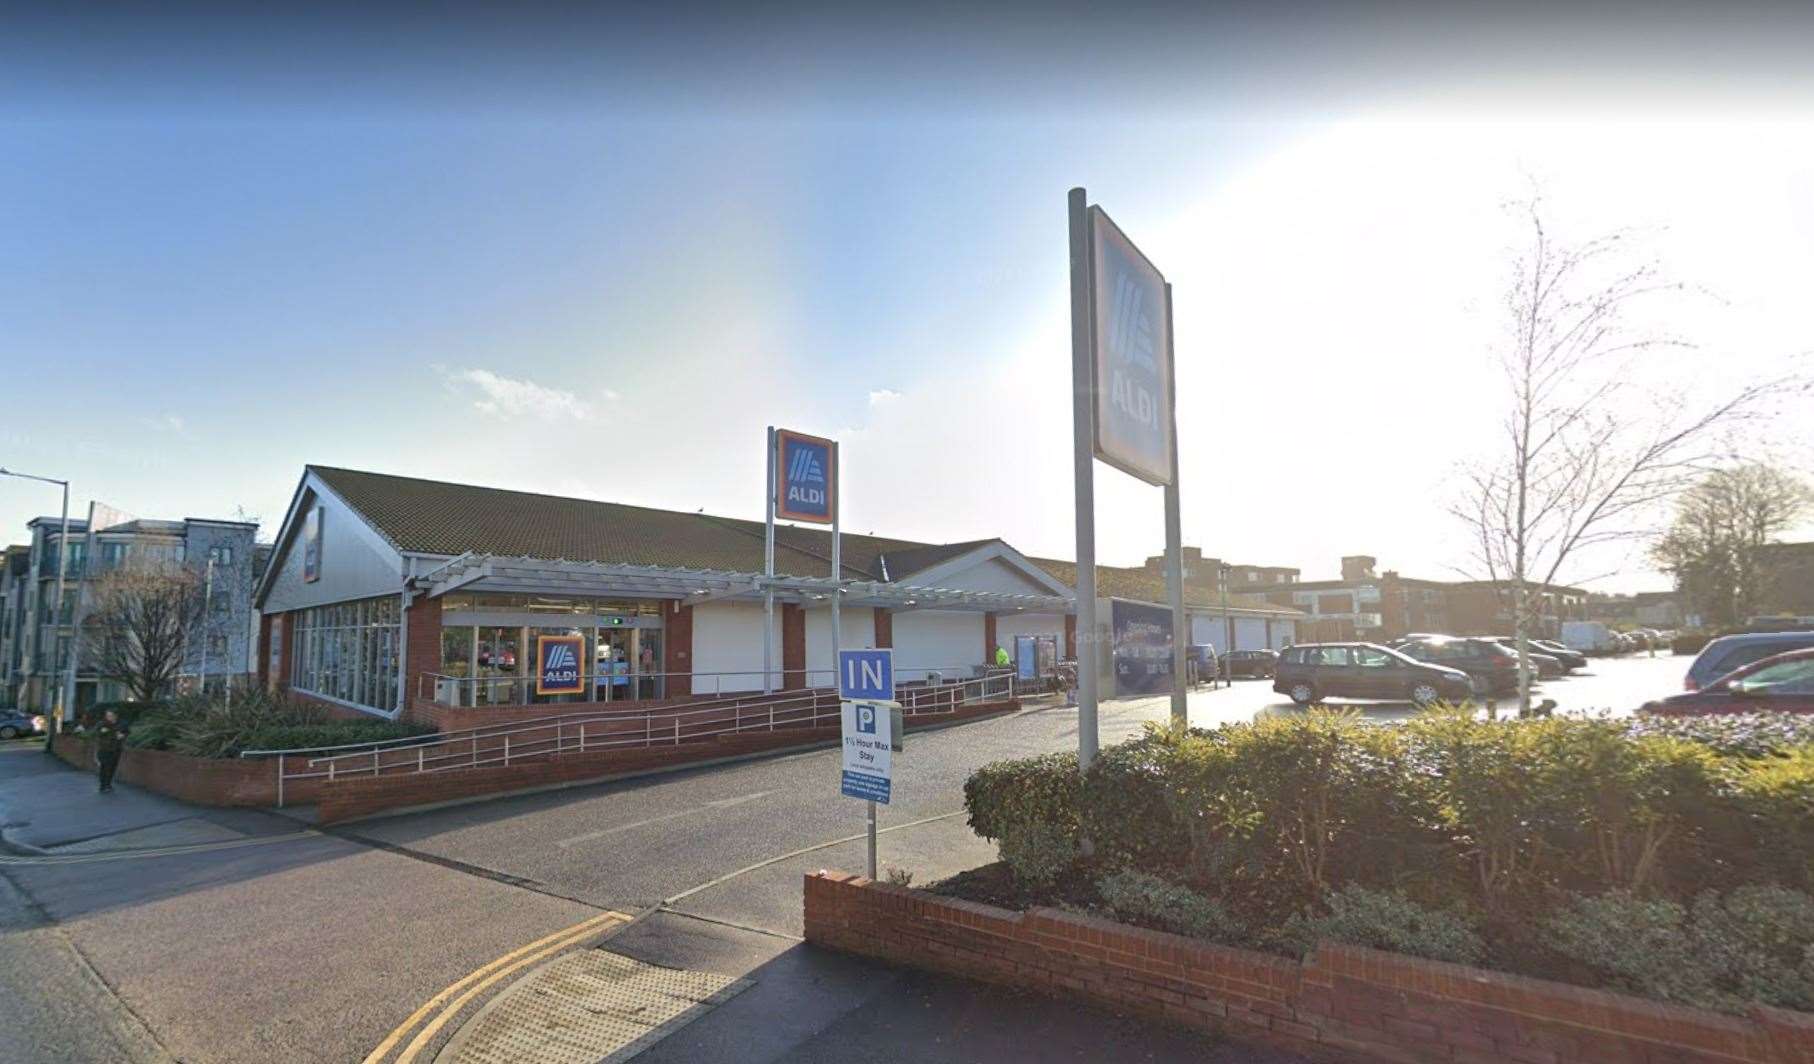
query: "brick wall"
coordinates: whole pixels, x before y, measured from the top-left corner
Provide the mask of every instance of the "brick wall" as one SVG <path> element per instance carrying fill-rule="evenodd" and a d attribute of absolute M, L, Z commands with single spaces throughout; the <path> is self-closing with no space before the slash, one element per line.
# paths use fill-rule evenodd
<path fill-rule="evenodd" d="M 1322 1060 L 1462 1064 L 1814 1064 L 1814 1015 L 1758 1007 L 1742 1018 L 1599 991 L 1324 942 L 1304 963 L 1049 909 L 1020 913 L 868 881 L 845 873 L 821 872 L 805 876 L 805 938 L 814 944 L 917 967 L 1089 1001 L 1252 1042 L 1275 1045 Z"/>
<path fill-rule="evenodd" d="M 169 752 L 129 748 L 123 752 L 116 779 L 197 805 L 220 807 L 267 807 L 277 804 L 277 767 L 274 759 L 203 759 Z M 55 741 L 55 753 L 61 760 L 83 771 L 94 771 L 95 759 L 89 740 L 78 736 L 60 734 Z M 315 801 L 322 782 L 317 780 L 289 780 L 284 787 L 287 805 Z M 288 773 L 306 772 L 306 758 L 285 758 Z"/>
<path fill-rule="evenodd" d="M 876 648 L 892 648 L 892 611 L 885 608 L 878 607 L 873 610 L 874 628 L 874 644 Z"/>
<path fill-rule="evenodd" d="M 667 690 L 670 697 L 679 697 L 691 694 L 692 677 L 693 607 L 671 601 L 665 604 L 664 629 L 664 658 L 663 671 L 669 674 Z"/>
<path fill-rule="evenodd" d="M 378 776 L 344 778 L 321 788 L 316 810 L 321 824 L 339 822 L 395 809 L 593 781 L 618 775 L 664 769 L 704 761 L 836 742 L 839 725 L 788 727 L 783 723 L 774 730 L 691 737 L 681 733 L 673 745 L 638 746 L 611 750 L 553 753 L 551 741 L 521 734 L 514 737 L 517 752 L 529 748 L 530 754 L 515 753 L 511 765 L 496 764 L 424 774 L 412 771 L 414 752 L 400 752 L 394 764 L 382 766 Z M 908 721 L 908 731 L 996 714 L 1018 708 L 1018 703 L 1009 701 L 962 707 L 955 712 Z M 496 759 L 502 749 L 499 737 L 454 742 L 442 752 L 458 761 L 475 752 L 479 760 Z M 586 725 L 587 743 L 606 739 L 617 725 L 607 722 Z M 641 716 L 620 725 L 642 736 Z M 570 746 L 577 740 L 570 727 L 565 739 Z"/>
<path fill-rule="evenodd" d="M 1067 660 L 1077 661 L 1076 628 L 1076 614 L 1066 613 L 1064 620 L 1064 653 Z"/>
<path fill-rule="evenodd" d="M 784 603 L 781 608 L 783 690 L 799 690 L 807 687 L 805 670 L 806 664 L 805 611 L 800 605 Z"/>
<path fill-rule="evenodd" d="M 404 698 L 406 704 L 429 688 L 422 677 L 441 671 L 443 606 L 440 599 L 418 594 L 405 613 L 406 628 L 403 672 L 407 679 Z"/>
<path fill-rule="evenodd" d="M 982 661 L 989 664 L 995 664 L 995 651 L 997 644 L 997 618 L 995 613 L 987 611 L 984 615 L 983 656 Z"/>

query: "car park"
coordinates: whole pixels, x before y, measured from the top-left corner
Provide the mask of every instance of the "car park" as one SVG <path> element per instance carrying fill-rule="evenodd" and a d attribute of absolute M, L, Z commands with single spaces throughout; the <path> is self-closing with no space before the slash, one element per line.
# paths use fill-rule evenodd
<path fill-rule="evenodd" d="M 1527 653 L 1539 679 L 1555 679 L 1564 676 L 1567 670 L 1559 658 L 1544 652 L 1533 643 Z M 1504 648 L 1515 656 L 1519 653 L 1516 637 L 1504 636 L 1488 636 L 1483 638 Z"/>
<path fill-rule="evenodd" d="M 1585 668 L 1587 663 L 1586 656 L 1552 640 L 1542 639 L 1534 639 L 1529 642 L 1541 652 L 1557 658 L 1567 671 Z"/>
<path fill-rule="evenodd" d="M 1640 712 L 1675 715 L 1691 715 L 1760 712 L 1814 713 L 1814 647 L 1772 655 L 1741 667 L 1698 689 L 1646 703 Z"/>
<path fill-rule="evenodd" d="M 1462 702 L 1473 693 L 1469 674 L 1457 669 L 1421 662 L 1401 652 L 1372 643 L 1311 643 L 1291 647 L 1280 655 L 1272 688 L 1303 706 L 1331 697 L 1408 701 L 1421 706 L 1443 701 Z"/>
<path fill-rule="evenodd" d="M 1709 642 L 1691 665 L 1684 680 L 1684 688 L 1688 691 L 1700 690 L 1740 668 L 1760 660 L 1793 650 L 1814 647 L 1814 631 L 1786 631 L 1762 633 L 1748 633 L 1723 636 Z"/>
<path fill-rule="evenodd" d="M 8 710 L 0 710 L 0 740 L 9 740 L 37 733 L 40 719 L 24 713 Z"/>
<path fill-rule="evenodd" d="M 1236 650 L 1222 655 L 1219 662 L 1222 675 L 1230 679 L 1239 677 L 1268 678 L 1275 673 L 1279 654 L 1271 650 Z"/>
<path fill-rule="evenodd" d="M 1472 694 L 1498 696 L 1511 694 L 1518 689 L 1517 657 L 1493 640 L 1434 635 L 1420 635 L 1396 641 L 1391 646 L 1406 655 L 1424 663 L 1461 671 L 1470 677 Z"/>

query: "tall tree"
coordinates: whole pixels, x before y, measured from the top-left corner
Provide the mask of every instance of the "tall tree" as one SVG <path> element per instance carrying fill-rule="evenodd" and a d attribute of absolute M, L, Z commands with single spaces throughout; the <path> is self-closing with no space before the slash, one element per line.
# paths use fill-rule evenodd
<path fill-rule="evenodd" d="M 1771 578 L 1762 548 L 1793 526 L 1814 501 L 1806 484 L 1774 467 L 1756 462 L 1710 472 L 1679 498 L 1673 524 L 1651 549 L 1652 560 L 1674 576 L 1688 611 L 1702 616 L 1704 625 L 1719 626 L 1740 623 L 1755 613 Z"/>
<path fill-rule="evenodd" d="M 1508 401 L 1493 453 L 1465 469 L 1462 493 L 1451 509 L 1468 527 L 1477 561 L 1489 578 L 1509 588 L 1520 663 L 1520 715 L 1530 714 L 1532 671 L 1528 648 L 1544 585 L 1578 575 L 1572 570 L 1592 548 L 1644 535 L 1664 502 L 1678 493 L 1721 454 L 1718 429 L 1760 413 L 1761 400 L 1789 384 L 1784 380 L 1758 382 L 1709 398 L 1683 382 L 1659 380 L 1646 361 L 1666 349 L 1690 346 L 1656 324 L 1670 301 L 1682 298 L 1684 286 L 1666 281 L 1657 263 L 1640 255 L 1627 231 L 1570 244 L 1553 236 L 1539 197 L 1514 207 L 1529 236 L 1515 256 L 1504 302 L 1508 333 L 1498 353 Z"/>
<path fill-rule="evenodd" d="M 155 701 L 171 695 L 187 658 L 191 635 L 203 625 L 205 588 L 196 571 L 175 561 L 136 561 L 107 573 L 97 582 L 85 629 L 96 673 L 126 685 L 136 700 Z"/>

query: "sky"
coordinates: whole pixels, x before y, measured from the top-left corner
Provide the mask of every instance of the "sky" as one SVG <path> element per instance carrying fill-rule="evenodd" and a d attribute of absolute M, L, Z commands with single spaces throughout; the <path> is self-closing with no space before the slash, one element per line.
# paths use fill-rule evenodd
<path fill-rule="evenodd" d="M 1693 292 L 1656 313 L 1697 345 L 1643 367 L 1656 391 L 1706 395 L 1803 366 L 1814 341 L 1814 98 L 1814 21 L 1790 8 L 1727 6 L 1716 20 L 1666 6 L 1573 16 L 1560 7 L 1360 5 L 969 9 L 934 5 L 877 17 L 833 7 L 678 7 L 653 15 L 564 6 L 319 8 L 278 18 L 227 8 L 160 8 L 158 17 L 14 13 L 0 36 L 0 406 L 0 466 L 72 480 L 78 514 L 92 497 L 146 517 L 256 515 L 275 531 L 306 462 L 759 519 L 767 424 L 840 440 L 846 529 L 938 542 L 998 535 L 1029 554 L 1074 554 L 1065 192 L 1083 185 L 1174 284 L 1183 541 L 1235 562 L 1302 567 L 1306 579 L 1334 577 L 1343 554 L 1436 580 L 1468 572 L 1466 534 L 1449 514 L 1460 464 L 1494 450 L 1505 395 L 1496 364 L 1509 248 L 1523 236 L 1504 205 L 1540 187 L 1561 233 L 1585 238 L 1624 227 Z M 1098 559 L 1133 565 L 1164 547 L 1160 491 L 1098 465 Z M 1582 562 L 1608 591 L 1667 587 L 1634 544 Z M 0 530 L 57 509 L 52 488 L 0 477 Z M 1810 440 L 1791 413 L 1747 444 L 1809 470 Z"/>

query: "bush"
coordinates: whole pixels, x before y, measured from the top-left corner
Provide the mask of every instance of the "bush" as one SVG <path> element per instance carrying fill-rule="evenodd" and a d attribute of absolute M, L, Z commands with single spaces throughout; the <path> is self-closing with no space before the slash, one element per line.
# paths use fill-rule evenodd
<path fill-rule="evenodd" d="M 1081 785 L 1075 754 L 1063 753 L 987 764 L 973 773 L 965 783 L 965 802 L 970 827 L 982 838 L 999 841 L 1016 826 L 1038 822 L 1075 832 Z"/>
<path fill-rule="evenodd" d="M 1753 886 L 1735 889 L 1724 896 L 1704 891 L 1691 909 L 1668 899 L 1644 898 L 1622 891 L 1573 899 L 1567 909 L 1544 923 L 1545 939 L 1550 948 L 1595 972 L 1604 983 L 1651 997 L 1726 1011 L 1743 1011 L 1752 1001 L 1800 1009 L 1814 1008 L 1814 897 L 1779 887 Z"/>
<path fill-rule="evenodd" d="M 1814 743 L 1779 758 L 1768 758 L 1746 763 L 1733 772 L 1733 803 L 1742 818 L 1743 850 L 1761 866 L 1761 874 L 1793 886 L 1814 891 Z"/>
<path fill-rule="evenodd" d="M 1034 820 L 1014 824 L 999 838 L 1000 859 L 1009 866 L 1018 881 L 1029 886 L 1049 886 L 1076 863 L 1078 855 L 1072 832 L 1056 824 Z"/>
<path fill-rule="evenodd" d="M 1148 927 L 1226 944 L 1238 944 L 1247 938 L 1245 931 L 1218 901 L 1153 875 L 1127 870 L 1104 877 L 1097 882 L 1097 889 L 1105 905 L 1119 918 Z"/>
<path fill-rule="evenodd" d="M 173 702 L 166 700 L 157 701 L 125 701 L 97 702 L 82 712 L 81 716 L 89 721 L 98 722 L 106 711 L 112 710 L 130 728 L 136 726 L 139 721 L 164 714 L 172 708 Z"/>
<path fill-rule="evenodd" d="M 1319 940 L 1328 940 L 1427 958 L 1458 963 L 1478 963 L 1486 953 L 1484 943 L 1467 918 L 1459 913 L 1422 907 L 1401 893 L 1371 890 L 1354 883 L 1326 896 L 1326 914 L 1294 914 L 1278 937 L 1301 954 L 1311 951 Z"/>
<path fill-rule="evenodd" d="M 264 691 L 237 697 L 231 702 L 193 697 L 178 700 L 154 714 L 143 717 L 129 732 L 128 745 L 138 748 L 168 750 L 190 756 L 208 758 L 233 758 L 245 750 L 312 748 L 374 742 L 429 734 L 433 727 L 408 722 L 335 720 L 317 705 L 287 701 Z"/>
<path fill-rule="evenodd" d="M 1626 733 L 1634 737 L 1663 736 L 1687 740 L 1707 746 L 1722 756 L 1753 759 L 1787 754 L 1797 748 L 1814 743 L 1814 715 L 1787 713 L 1749 713 L 1688 716 L 1640 714 L 1622 722 Z"/>

